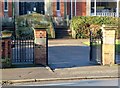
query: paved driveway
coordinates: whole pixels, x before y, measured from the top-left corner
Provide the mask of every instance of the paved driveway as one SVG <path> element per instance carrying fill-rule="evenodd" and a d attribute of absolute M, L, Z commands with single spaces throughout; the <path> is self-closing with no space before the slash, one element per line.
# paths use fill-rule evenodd
<path fill-rule="evenodd" d="M 89 59 L 89 46 L 87 46 L 83 44 L 82 45 L 82 41 L 87 41 L 89 40 L 74 39 L 62 40 L 58 39 L 60 40 L 49 40 L 48 57 L 49 65 L 52 69 L 61 68 L 68 68 L 73 67 L 88 66 L 93 64 L 90 64 Z"/>
<path fill-rule="evenodd" d="M 82 43 L 85 42 L 89 42 L 89 40 L 87 39 L 55 39 L 57 40 L 53 39 L 55 40 L 49 40 L 48 43 L 49 46 L 48 51 L 48 56 L 49 66 L 54 69 L 59 68 L 64 68 L 77 67 L 94 65 L 96 64 L 90 64 L 89 59 L 89 55 L 90 47 Z M 120 64 L 120 55 L 118 54 L 116 54 L 116 63 L 119 64 Z"/>

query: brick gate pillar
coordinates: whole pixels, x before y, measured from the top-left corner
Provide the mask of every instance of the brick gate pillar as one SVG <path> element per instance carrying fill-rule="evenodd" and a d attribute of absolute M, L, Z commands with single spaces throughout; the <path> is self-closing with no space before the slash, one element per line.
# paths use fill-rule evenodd
<path fill-rule="evenodd" d="M 35 64 L 39 64 L 46 65 L 48 64 L 48 62 L 47 58 L 48 60 L 47 55 L 47 47 L 48 49 L 47 44 L 47 34 L 46 29 L 36 28 L 34 30 L 35 41 L 34 54 L 35 62 L 34 60 Z"/>
<path fill-rule="evenodd" d="M 12 55 L 11 50 L 12 52 L 11 47 L 11 37 L 5 37 L 7 38 L 2 38 L 1 46 L 1 50 L 2 49 L 0 53 L 2 54 L 0 56 L 2 57 L 0 59 L 2 59 L 2 66 L 3 68 L 7 67 L 11 67 L 12 63 Z"/>
<path fill-rule="evenodd" d="M 115 64 L 115 30 L 118 28 L 115 26 L 107 26 L 103 25 L 101 29 L 102 29 L 103 35 L 103 39 L 102 52 L 102 65 L 111 65 Z"/>

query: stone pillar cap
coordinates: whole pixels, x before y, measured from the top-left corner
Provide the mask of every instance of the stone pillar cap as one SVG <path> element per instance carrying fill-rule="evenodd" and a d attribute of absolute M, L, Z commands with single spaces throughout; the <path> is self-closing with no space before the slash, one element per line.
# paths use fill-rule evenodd
<path fill-rule="evenodd" d="M 101 28 L 101 29 L 110 30 L 116 30 L 114 29 L 118 28 L 118 26 L 106 25 L 103 24 Z"/>
<path fill-rule="evenodd" d="M 103 23 L 102 27 L 109 28 L 113 27 L 111 28 L 117 28 L 119 26 L 108 25 L 104 25 Z"/>

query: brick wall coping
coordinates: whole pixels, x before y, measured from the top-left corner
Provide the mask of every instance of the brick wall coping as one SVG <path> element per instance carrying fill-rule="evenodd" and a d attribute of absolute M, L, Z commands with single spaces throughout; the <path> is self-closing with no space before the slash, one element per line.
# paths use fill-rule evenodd
<path fill-rule="evenodd" d="M 119 27 L 117 26 L 105 25 L 101 25 L 103 26 L 99 29 L 102 29 L 102 31 L 107 30 L 115 30 Z"/>
<path fill-rule="evenodd" d="M 9 37 L 2 37 L 2 39 L 11 39 L 11 36 L 7 36 Z"/>
<path fill-rule="evenodd" d="M 102 25 L 101 29 L 102 28 L 103 28 L 107 29 L 112 28 L 111 30 L 113 30 L 117 28 L 118 28 L 118 26 L 114 26 L 108 25 Z"/>
<path fill-rule="evenodd" d="M 34 30 L 46 30 L 48 28 L 34 28 Z"/>

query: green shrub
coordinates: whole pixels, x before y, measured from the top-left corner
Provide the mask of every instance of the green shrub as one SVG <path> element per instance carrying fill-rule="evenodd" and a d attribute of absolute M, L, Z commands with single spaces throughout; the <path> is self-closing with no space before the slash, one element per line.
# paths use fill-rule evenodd
<path fill-rule="evenodd" d="M 2 68 L 11 67 L 11 59 L 9 58 L 2 58 L 0 59 L 2 64 Z"/>
<path fill-rule="evenodd" d="M 88 38 L 89 37 L 89 33 L 90 27 L 91 25 L 95 25 L 102 26 L 102 24 L 108 25 L 112 25 L 116 26 L 114 25 L 118 26 L 118 22 L 119 24 L 118 19 L 120 19 L 120 18 L 111 17 L 105 16 L 106 17 L 98 16 L 76 16 L 72 18 L 71 21 L 70 27 L 72 30 L 72 27 L 74 31 L 75 30 L 77 34 L 76 33 L 77 38 Z M 99 29 L 96 30 L 99 31 Z M 95 35 L 97 33 L 96 31 Z"/>
<path fill-rule="evenodd" d="M 2 18 L 2 26 L 5 27 L 14 27 L 14 22 L 12 18 L 4 17 L 6 18 Z"/>
<path fill-rule="evenodd" d="M 16 29 L 17 36 L 20 36 L 18 37 L 23 36 L 21 37 L 25 36 L 29 36 L 27 37 L 32 36 L 33 36 L 33 30 L 31 30 L 32 28 L 30 27 L 39 28 L 44 28 L 49 29 L 51 22 L 50 17 L 48 16 L 36 13 L 32 13 L 32 14 L 23 15 L 18 17 L 16 17 L 16 23 L 17 31 Z"/>
<path fill-rule="evenodd" d="M 34 37 L 34 32 L 32 28 L 30 27 L 18 27 L 18 30 L 17 28 L 16 33 L 17 37 L 26 37 L 26 38 L 30 37 Z"/>

